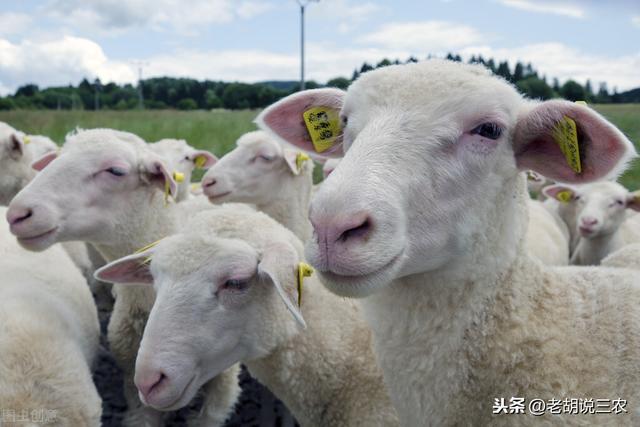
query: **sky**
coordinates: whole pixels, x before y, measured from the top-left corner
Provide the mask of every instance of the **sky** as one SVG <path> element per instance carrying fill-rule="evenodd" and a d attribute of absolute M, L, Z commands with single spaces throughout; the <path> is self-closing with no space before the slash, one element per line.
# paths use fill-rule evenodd
<path fill-rule="evenodd" d="M 76 84 L 84 77 L 120 83 L 136 82 L 140 65 L 144 77 L 167 76 L 246 82 L 299 79 L 300 9 L 295 0 L 0 0 L 0 94 L 13 93 L 21 84 L 34 83 L 41 87 Z M 531 62 L 540 73 L 563 82 L 570 78 L 584 84 L 589 78 L 594 88 L 605 81 L 610 89 L 622 91 L 640 86 L 640 0 L 335 0 L 321 0 L 306 8 L 306 77 L 322 83 L 336 76 L 349 76 L 366 61 L 375 64 L 384 58 L 404 60 L 412 55 L 418 58 L 455 52 L 467 59 L 475 53 L 501 60 Z"/>

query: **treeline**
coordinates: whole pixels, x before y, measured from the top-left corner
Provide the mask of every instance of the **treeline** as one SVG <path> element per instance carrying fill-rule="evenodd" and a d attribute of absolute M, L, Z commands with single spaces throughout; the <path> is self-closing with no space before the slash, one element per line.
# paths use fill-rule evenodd
<path fill-rule="evenodd" d="M 120 85 L 114 83 L 102 84 L 98 78 L 93 83 L 84 78 L 78 86 L 51 87 L 42 90 L 36 84 L 28 84 L 18 88 L 15 94 L 0 98 L 0 110 L 17 109 L 78 109 L 97 110 L 102 109 L 125 110 L 139 108 L 162 109 L 171 108 L 184 110 L 225 108 L 230 109 L 251 109 L 262 108 L 298 90 L 298 82 L 286 81 L 265 82 L 253 84 L 165 77 L 144 79 L 139 87 L 130 84 Z M 524 94 L 535 99 L 547 99 L 560 97 L 570 100 L 584 100 L 591 103 L 607 103 L 640 102 L 640 88 L 622 93 L 609 91 L 605 82 L 599 83 L 596 90 L 588 80 L 584 86 L 572 80 L 560 84 L 557 78 L 548 81 L 546 76 L 540 76 L 531 64 L 516 63 L 512 69 L 507 61 L 497 63 L 492 59 L 485 59 L 481 56 L 472 56 L 468 62 L 482 64 L 514 84 Z M 352 73 L 351 78 L 337 77 L 328 81 L 326 85 L 346 89 L 350 83 L 362 74 L 377 68 L 402 63 L 398 60 L 384 59 L 375 65 L 366 63 Z M 446 59 L 462 61 L 460 55 L 448 54 Z M 310 80 L 305 86 L 312 89 L 322 86 Z M 410 57 L 405 63 L 419 61 L 414 57 Z"/>

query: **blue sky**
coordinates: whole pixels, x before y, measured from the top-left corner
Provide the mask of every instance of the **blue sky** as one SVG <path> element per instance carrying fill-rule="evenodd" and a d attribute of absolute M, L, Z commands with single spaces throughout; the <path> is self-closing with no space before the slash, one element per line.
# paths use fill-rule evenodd
<path fill-rule="evenodd" d="M 0 0 L 0 94 L 12 92 L 20 85 L 31 82 L 44 86 L 76 83 L 84 76 L 122 83 L 136 81 L 136 61 L 143 61 L 145 77 L 163 75 L 253 82 L 264 80 L 291 80 L 299 77 L 299 8 L 295 0 L 74 0 L 18 1 Z M 467 58 L 478 53 L 501 60 L 532 62 L 541 73 L 564 80 L 572 78 L 584 83 L 589 77 L 596 88 L 601 80 L 621 91 L 640 86 L 640 0 L 475 0 L 432 0 L 428 1 L 388 0 L 322 0 L 307 8 L 307 77 L 322 82 L 336 76 L 348 76 L 365 61 L 376 62 L 385 57 L 404 60 L 411 54 L 422 59 L 429 54 L 442 55 L 449 51 L 458 52 Z"/>

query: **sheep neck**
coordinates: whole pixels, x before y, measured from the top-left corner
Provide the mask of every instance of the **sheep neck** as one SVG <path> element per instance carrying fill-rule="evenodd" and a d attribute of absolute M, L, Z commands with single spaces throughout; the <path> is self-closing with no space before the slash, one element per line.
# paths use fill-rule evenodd
<path fill-rule="evenodd" d="M 267 386 L 283 401 L 303 426 L 334 425 L 340 426 L 361 425 L 397 425 L 397 420 L 386 391 L 372 351 L 372 335 L 363 318 L 357 303 L 330 294 L 318 281 L 305 287 L 302 310 L 308 325 L 307 329 L 293 335 L 277 346 L 267 357 L 246 361 L 251 374 Z M 327 307 L 333 307 L 331 315 L 327 316 Z M 340 331 L 340 334 L 327 334 L 327 331 Z"/>
<path fill-rule="evenodd" d="M 149 244 L 165 237 L 175 232 L 177 228 L 176 205 L 172 202 L 166 205 L 161 194 L 155 191 L 152 196 L 141 196 L 138 200 L 148 200 L 147 204 L 131 211 L 123 222 L 114 230 L 111 242 L 107 243 L 97 243 L 93 245 L 108 262 L 130 254 Z"/>
<path fill-rule="evenodd" d="M 482 353 L 481 343 L 474 342 L 478 337 L 470 338 L 491 313 L 499 295 L 509 294 L 515 276 L 536 266 L 524 253 L 524 237 L 528 222 L 527 197 L 522 177 L 505 181 L 497 199 L 485 201 L 478 209 L 486 220 L 486 228 L 474 235 L 469 249 L 444 269 L 422 273 L 398 279 L 381 292 L 364 300 L 365 313 L 374 333 L 376 353 L 384 372 L 394 374 L 384 378 L 395 406 L 398 410 L 402 425 L 418 425 L 428 413 L 431 425 L 448 425 L 456 402 L 473 381 L 469 376 L 470 366 L 469 355 Z M 421 413 L 415 413 L 416 406 L 424 409 Z"/>
<path fill-rule="evenodd" d="M 267 214 L 290 230 L 299 238 L 304 242 L 308 241 L 312 234 L 311 225 L 307 216 L 309 207 L 312 182 L 312 169 L 304 169 L 300 175 L 286 181 L 277 191 L 277 196 L 265 203 L 256 205 L 257 209 Z"/>
<path fill-rule="evenodd" d="M 623 246 L 623 242 L 620 234 L 617 230 L 616 232 L 597 236 L 592 238 L 588 238 L 580 237 L 573 256 L 571 260 L 572 264 L 585 265 L 599 265 L 602 259 L 619 247 Z"/>

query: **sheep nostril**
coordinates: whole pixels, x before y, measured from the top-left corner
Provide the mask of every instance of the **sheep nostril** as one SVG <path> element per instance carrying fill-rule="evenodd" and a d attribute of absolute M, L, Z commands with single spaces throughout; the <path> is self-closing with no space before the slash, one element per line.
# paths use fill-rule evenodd
<path fill-rule="evenodd" d="M 32 209 L 26 209 L 25 211 L 19 212 L 14 213 L 9 215 L 8 221 L 10 225 L 14 225 L 22 222 L 26 220 L 31 217 L 33 213 Z"/>
<path fill-rule="evenodd" d="M 364 237 L 370 232 L 371 228 L 371 223 L 368 217 L 361 224 L 357 226 L 344 231 L 339 237 L 338 240 L 345 242 L 350 239 L 360 237 Z"/>
<path fill-rule="evenodd" d="M 212 178 L 210 179 L 205 180 L 207 181 L 203 181 L 202 186 L 206 188 L 209 187 L 214 186 L 217 182 L 217 180 Z"/>

